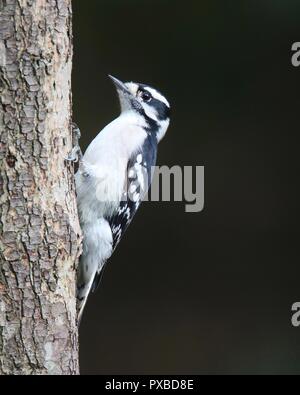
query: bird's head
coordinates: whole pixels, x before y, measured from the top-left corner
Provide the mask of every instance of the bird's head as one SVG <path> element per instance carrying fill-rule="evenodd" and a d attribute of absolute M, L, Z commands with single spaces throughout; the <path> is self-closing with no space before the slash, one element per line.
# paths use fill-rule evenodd
<path fill-rule="evenodd" d="M 144 117 L 146 127 L 151 133 L 155 133 L 158 142 L 163 138 L 169 125 L 170 117 L 170 105 L 166 98 L 157 90 L 144 84 L 132 82 L 128 82 L 124 83 L 112 76 L 109 76 L 112 80 L 117 90 L 120 102 L 122 113 L 130 111 L 134 113 L 136 117 Z"/>

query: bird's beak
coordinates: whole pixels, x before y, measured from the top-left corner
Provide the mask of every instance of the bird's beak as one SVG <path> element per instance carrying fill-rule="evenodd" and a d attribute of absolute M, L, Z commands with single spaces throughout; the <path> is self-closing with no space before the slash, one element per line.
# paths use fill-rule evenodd
<path fill-rule="evenodd" d="M 125 84 L 123 82 L 116 78 L 111 75 L 108 75 L 109 77 L 113 82 L 118 92 L 119 90 L 122 94 L 123 93 L 131 94 L 131 93 L 127 88 Z"/>
<path fill-rule="evenodd" d="M 117 90 L 121 107 L 121 112 L 124 112 L 132 109 L 136 109 L 140 107 L 140 105 L 131 91 L 127 88 L 126 84 L 114 77 L 110 75 L 109 76 L 109 77 L 113 82 Z"/>

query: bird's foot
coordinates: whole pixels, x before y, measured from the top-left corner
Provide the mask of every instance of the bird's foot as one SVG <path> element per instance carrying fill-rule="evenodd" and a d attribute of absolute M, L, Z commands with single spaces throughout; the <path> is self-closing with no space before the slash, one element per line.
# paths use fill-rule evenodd
<path fill-rule="evenodd" d="M 72 162 L 76 163 L 81 160 L 82 156 L 82 154 L 81 150 L 79 146 L 76 146 L 72 148 L 72 149 L 65 159 L 68 162 Z"/>
<path fill-rule="evenodd" d="M 81 136 L 81 133 L 79 128 L 75 122 L 72 122 L 71 127 L 72 125 L 72 138 L 73 148 L 65 159 L 68 162 L 73 162 L 75 163 L 80 162 L 80 161 L 82 157 L 82 153 L 81 149 L 79 145 L 79 140 Z"/>

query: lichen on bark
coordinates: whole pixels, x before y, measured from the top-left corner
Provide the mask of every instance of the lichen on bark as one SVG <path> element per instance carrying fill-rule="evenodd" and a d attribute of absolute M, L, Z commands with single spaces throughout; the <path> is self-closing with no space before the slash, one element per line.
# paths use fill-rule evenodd
<path fill-rule="evenodd" d="M 75 277 L 81 237 L 77 213 L 73 169 L 64 159 L 72 148 L 71 119 L 71 81 L 72 51 L 71 0 L 0 0 L 0 298 L 0 374 L 75 374 L 79 373 L 78 360 L 78 332 L 76 318 Z"/>

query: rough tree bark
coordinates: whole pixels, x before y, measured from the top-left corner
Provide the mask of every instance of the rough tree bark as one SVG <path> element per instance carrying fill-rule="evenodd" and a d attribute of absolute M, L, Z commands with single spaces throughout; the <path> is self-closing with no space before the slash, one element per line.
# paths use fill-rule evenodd
<path fill-rule="evenodd" d="M 80 232 L 76 206 L 73 176 L 73 166 L 65 163 L 64 159 L 72 148 L 71 119 L 71 77 L 72 55 L 71 0 L 0 0 L 0 297 L 0 374 L 78 374 L 78 333 L 76 319 L 75 275 L 80 246 Z"/>

